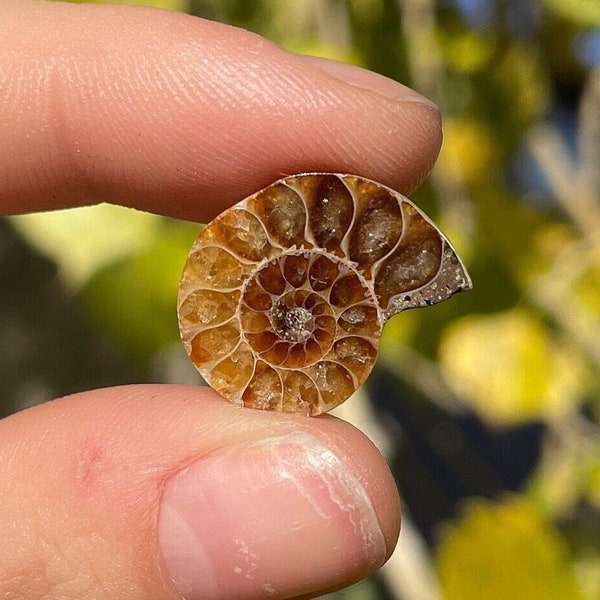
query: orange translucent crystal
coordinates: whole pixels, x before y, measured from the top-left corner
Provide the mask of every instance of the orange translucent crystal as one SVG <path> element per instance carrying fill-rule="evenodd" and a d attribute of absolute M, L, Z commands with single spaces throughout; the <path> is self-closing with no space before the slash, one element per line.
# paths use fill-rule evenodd
<path fill-rule="evenodd" d="M 436 226 L 409 200 L 389 188 L 357 176 L 334 174 L 305 174 L 288 177 L 255 194 L 221 214 L 200 233 L 193 246 L 185 266 L 179 290 L 178 311 L 181 336 L 190 358 L 207 383 L 228 400 L 248 407 L 316 415 L 328 411 L 347 399 L 366 379 L 375 363 L 382 327 L 391 316 L 406 309 L 435 304 L 471 287 L 470 277 L 453 248 Z"/>

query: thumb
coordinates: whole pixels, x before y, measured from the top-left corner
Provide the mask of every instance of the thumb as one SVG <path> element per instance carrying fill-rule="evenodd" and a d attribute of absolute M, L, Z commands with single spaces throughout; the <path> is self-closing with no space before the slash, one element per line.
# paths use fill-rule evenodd
<path fill-rule="evenodd" d="M 206 388 L 148 385 L 105 389 L 78 394 L 24 411 L 0 422 L 0 496 L 0 529 L 7 538 L 0 545 L 0 598 L 123 598 L 208 600 L 309 597 L 350 584 L 380 566 L 393 550 L 399 530 L 399 504 L 393 481 L 381 455 L 358 430 L 330 416 L 316 418 L 255 411 L 231 405 Z"/>

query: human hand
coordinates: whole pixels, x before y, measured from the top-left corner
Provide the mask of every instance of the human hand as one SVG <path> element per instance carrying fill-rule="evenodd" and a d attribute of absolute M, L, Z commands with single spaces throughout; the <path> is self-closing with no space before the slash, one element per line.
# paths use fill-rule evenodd
<path fill-rule="evenodd" d="M 314 418 L 249 410 L 231 405 L 206 388 L 138 385 L 81 393 L 24 411 L 0 422 L 0 532 L 0 598 L 244 599 L 310 597 L 353 583 L 381 565 L 393 550 L 399 530 L 400 512 L 394 482 L 380 454 L 362 434 L 344 422 L 328 416 Z M 204 222 L 237 200 L 286 174 L 310 171 L 355 172 L 406 193 L 418 185 L 434 161 L 440 142 L 439 114 L 416 93 L 372 73 L 336 63 L 293 55 L 246 31 L 178 14 L 140 8 L 3 0 L 0 17 L 0 214 L 18 213 L 106 201 Z"/>

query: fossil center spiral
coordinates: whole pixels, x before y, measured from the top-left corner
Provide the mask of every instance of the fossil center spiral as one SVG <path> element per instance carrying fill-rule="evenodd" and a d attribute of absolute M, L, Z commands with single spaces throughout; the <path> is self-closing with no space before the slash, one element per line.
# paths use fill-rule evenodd
<path fill-rule="evenodd" d="M 291 369 L 314 364 L 331 353 L 340 326 L 345 326 L 349 306 L 357 302 L 368 302 L 369 291 L 357 273 L 334 256 L 320 252 L 292 251 L 278 256 L 261 265 L 247 281 L 242 293 L 240 313 L 245 339 L 256 355 L 272 366 Z"/>
<path fill-rule="evenodd" d="M 311 335 L 315 326 L 315 321 L 311 312 L 307 309 L 301 306 L 296 306 L 289 308 L 284 301 L 279 301 L 273 307 L 270 314 L 271 321 L 277 334 L 283 339 L 296 343 L 306 342 Z"/>

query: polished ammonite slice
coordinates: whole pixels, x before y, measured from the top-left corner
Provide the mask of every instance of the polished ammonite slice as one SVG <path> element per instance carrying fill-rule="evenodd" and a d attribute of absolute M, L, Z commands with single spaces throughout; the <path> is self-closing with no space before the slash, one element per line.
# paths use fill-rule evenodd
<path fill-rule="evenodd" d="M 178 311 L 181 336 L 190 358 L 207 383 L 228 400 L 248 407 L 316 415 L 328 411 L 348 398 L 365 380 L 375 363 L 382 327 L 390 317 L 406 309 L 432 305 L 472 286 L 469 275 L 450 243 L 439 230 L 410 200 L 382 185 L 354 175 L 316 173 L 289 176 L 256 193 L 221 214 L 202 231 L 194 243 L 184 269 L 179 291 Z"/>

